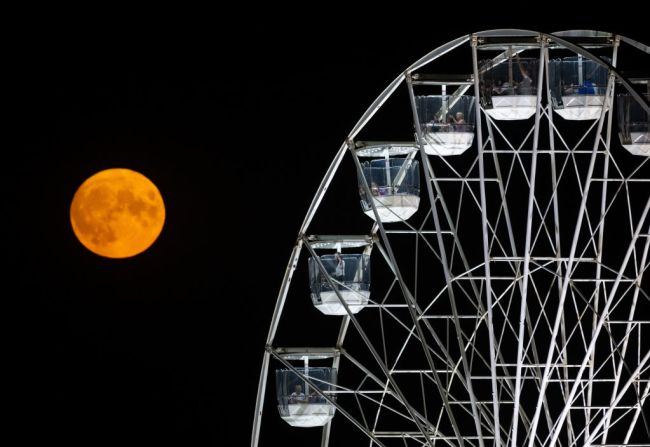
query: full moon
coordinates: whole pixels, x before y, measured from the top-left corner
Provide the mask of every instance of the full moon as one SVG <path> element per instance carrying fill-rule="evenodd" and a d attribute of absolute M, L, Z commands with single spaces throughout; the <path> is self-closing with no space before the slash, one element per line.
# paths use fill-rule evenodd
<path fill-rule="evenodd" d="M 165 219 L 165 209 L 162 197 L 156 186 L 145 176 L 132 170 L 115 168 L 101 171 L 93 175 L 83 182 L 74 195 L 70 209 L 70 217 L 73 231 L 77 238 L 87 249 L 98 255 L 110 258 L 125 258 L 134 256 L 148 249 L 155 241 L 161 232 Z"/>

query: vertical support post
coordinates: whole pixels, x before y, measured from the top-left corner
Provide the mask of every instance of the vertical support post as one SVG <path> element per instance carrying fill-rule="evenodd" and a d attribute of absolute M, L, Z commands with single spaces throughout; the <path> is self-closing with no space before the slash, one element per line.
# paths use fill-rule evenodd
<path fill-rule="evenodd" d="M 309 376 L 309 357 L 305 355 L 303 358 L 304 364 L 304 372 L 305 376 Z M 304 391 L 306 400 L 308 398 L 310 391 L 308 382 L 305 382 L 305 391 Z"/>
<path fill-rule="evenodd" d="M 601 280 L 602 270 L 602 258 L 604 238 L 605 222 L 605 217 L 607 209 L 607 203 L 608 179 L 610 155 L 610 147 L 612 128 L 613 112 L 608 114 L 607 122 L 604 163 L 603 170 L 603 176 L 601 200 L 600 225 L 598 235 L 596 274 L 596 287 L 594 301 L 594 310 L 592 320 L 592 336 L 598 321 L 600 291 L 605 287 Z M 595 355 L 595 351 L 590 358 L 589 369 L 589 378 L 587 394 L 587 420 L 590 420 L 591 409 L 593 393 L 593 386 Z M 618 49 L 620 41 L 617 35 L 614 39 L 614 46 L 612 54 L 612 66 L 616 67 L 617 63 Z M 612 90 L 610 99 L 605 101 L 603 108 L 609 102 L 611 108 L 613 108 L 614 91 Z M 590 435 L 590 423 L 585 426 L 585 441 Z M 603 443 L 606 443 L 608 430 L 610 421 L 607 421 Z M 618 380 L 616 380 L 613 394 L 615 394 L 618 386 Z M 624 358 L 627 341 L 623 349 L 622 359 Z M 621 360 L 621 367 L 624 362 Z M 596 137 L 600 137 L 599 133 Z"/>
<path fill-rule="evenodd" d="M 578 54 L 578 58 L 577 62 L 578 66 L 578 87 L 584 86 L 583 85 L 584 81 L 583 76 L 583 59 L 582 55 Z"/>
<path fill-rule="evenodd" d="M 521 299 L 518 326 L 518 342 L 514 401 L 512 421 L 512 431 L 511 442 L 513 446 L 517 445 L 518 428 L 522 381 L 522 371 L 524 352 L 524 345 L 528 287 L 530 271 L 532 228 L 533 215 L 535 200 L 535 195 L 539 133 L 541 113 L 541 97 L 544 75 L 546 40 L 540 36 L 541 40 L 537 84 L 537 92 L 532 154 L 529 192 L 527 214 L 526 233 L 524 255 L 524 266 L 521 290 Z"/>
<path fill-rule="evenodd" d="M 385 165 L 386 182 L 387 192 L 388 194 L 392 194 L 392 185 L 391 172 L 389 151 L 385 151 L 385 157 L 384 155 Z"/>
<path fill-rule="evenodd" d="M 510 88 L 514 88 L 513 64 L 513 52 L 512 47 L 508 47 L 508 80 Z"/>
<path fill-rule="evenodd" d="M 550 157 L 552 184 L 554 185 L 553 198 L 555 254 L 557 259 L 556 264 L 557 292 L 561 295 L 563 277 L 562 272 L 560 225 L 559 205 L 558 200 L 559 188 L 556 163 L 554 126 L 553 119 L 553 109 L 549 103 L 548 109 L 549 135 L 549 143 L 551 151 Z M 562 382 L 563 391 L 566 396 L 569 392 L 569 370 L 567 366 L 568 362 L 568 354 L 565 349 L 563 353 L 564 359 L 563 371 L 565 381 Z M 547 63 L 545 67 L 547 98 L 552 98 L 549 69 L 550 59 L 547 47 L 545 50 L 545 56 Z M 566 345 L 566 326 L 563 316 L 560 329 L 560 333 L 562 345 Z M 569 439 L 570 443 L 575 438 L 570 413 L 567 422 Z M 541 371 L 537 371 L 538 374 L 541 378 Z"/>
<path fill-rule="evenodd" d="M 441 88 L 441 100 L 442 98 L 441 110 L 445 112 L 443 113 L 442 113 L 439 121 L 445 121 L 446 123 L 446 117 L 449 112 L 449 101 L 447 95 L 446 89 L 446 85 L 442 85 Z"/>
<path fill-rule="evenodd" d="M 487 221 L 487 202 L 485 186 L 484 149 L 481 118 L 480 94 L 477 47 L 477 37 L 473 35 L 471 41 L 475 99 L 476 130 L 479 155 L 480 197 L 481 207 L 481 221 L 483 240 L 482 246 L 483 250 L 485 277 L 485 289 L 487 304 L 487 326 L 489 338 L 489 351 L 493 408 L 494 446 L 501 447 L 501 435 L 499 410 L 500 406 L 499 399 L 499 392 L 497 384 L 496 357 L 496 346 L 494 330 L 491 272 L 489 245 L 489 237 Z"/>

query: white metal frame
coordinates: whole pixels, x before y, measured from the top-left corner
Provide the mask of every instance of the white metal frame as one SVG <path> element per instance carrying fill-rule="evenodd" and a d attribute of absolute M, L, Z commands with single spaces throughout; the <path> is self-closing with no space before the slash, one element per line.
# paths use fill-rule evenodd
<path fill-rule="evenodd" d="M 645 425 L 650 446 L 650 429 L 642 408 L 650 393 L 650 343 L 643 338 L 650 336 L 650 291 L 641 284 L 650 263 L 650 157 L 636 157 L 634 170 L 624 174 L 621 159 L 630 156 L 617 144 L 612 144 L 612 109 L 615 83 L 624 87 L 649 113 L 650 105 L 616 69 L 619 45 L 630 45 L 642 58 L 650 55 L 650 47 L 627 38 L 593 31 L 569 31 L 550 34 L 521 30 L 491 30 L 460 37 L 430 52 L 399 75 L 368 108 L 335 156 L 302 223 L 280 289 L 264 350 L 250 446 L 258 447 L 271 357 L 312 383 L 287 360 L 287 354 L 323 355 L 323 349 L 278 347 L 273 344 L 302 248 L 316 256 L 314 239 L 307 236 L 309 227 L 343 159 L 348 155 L 362 172 L 353 140 L 401 84 L 408 88 L 417 141 L 423 141 L 415 104 L 414 73 L 450 51 L 469 45 L 472 51 L 472 82 L 457 88 L 455 95 L 465 94 L 472 86 L 479 97 L 478 49 L 492 38 L 511 39 L 514 51 L 529 50 L 533 38 L 540 54 L 536 111 L 533 125 L 522 142 L 510 141 L 507 128 L 488 116 L 476 100 L 476 157 L 469 171 L 455 168 L 453 159 L 425 155 L 424 147 L 408 156 L 421 158 L 428 201 L 420 200 L 425 222 L 417 228 L 407 222 L 384 226 L 373 203 L 375 218 L 364 252 L 381 258 L 395 275 L 389 291 L 375 290 L 367 311 L 378 315 L 382 336 L 403 339 L 402 349 L 391 358 L 381 340 L 372 340 L 359 317 L 351 313 L 342 297 L 336 293 L 349 314 L 342 317 L 338 338 L 327 352 L 333 367 L 358 368 L 364 375 L 364 381 L 351 387 L 340 372 L 336 394 L 353 394 L 358 406 L 346 409 L 330 396 L 322 396 L 337 407 L 337 416 L 323 428 L 321 447 L 329 445 L 330 433 L 338 418 L 347 418 L 372 445 L 390 445 L 509 446 L 629 446 L 636 426 Z M 548 71 L 549 50 L 567 48 L 610 69 L 605 105 L 600 116 L 577 142 L 571 144 L 555 122 L 552 107 L 543 100 L 549 96 Z M 426 268 L 440 270 L 445 281 L 435 290 L 419 290 L 404 278 L 394 252 L 395 239 L 411 235 L 418 249 L 431 251 L 439 264 L 421 266 L 415 253 L 416 274 Z M 471 261 L 472 250 L 463 239 L 462 211 L 470 208 L 480 213 L 481 263 Z M 514 176 L 522 179 L 527 188 L 525 232 L 516 235 L 512 193 Z M 594 36 L 611 40 L 612 66 L 573 41 Z M 422 348 L 422 368 L 400 369 L 406 347 L 412 343 Z M 353 335 L 367 348 L 374 362 L 364 364 L 346 349 L 346 341 Z M 606 228 L 625 244 L 615 266 L 606 263 L 603 256 L 610 250 Z M 568 184 L 574 184 L 580 200 L 571 214 L 558 205 Z M 398 417 L 410 429 L 396 430 L 382 426 L 382 413 Z M 449 188 L 456 188 L 460 198 L 456 204 L 444 199 Z M 401 390 L 406 383 L 419 385 L 421 392 L 416 396 Z M 440 303 L 448 303 L 451 315 L 440 314 L 433 311 Z M 537 177 L 542 164 L 551 170 L 551 179 Z M 436 176 L 438 166 L 455 175 Z M 388 335 L 385 321 L 399 328 Z M 333 285 L 320 261 L 321 274 Z M 542 144 L 541 133 L 548 132 L 548 141 Z M 505 52 L 495 58 L 496 63 L 507 57 Z M 356 334 L 347 334 L 351 323 Z M 368 184 L 361 185 L 371 195 Z"/>

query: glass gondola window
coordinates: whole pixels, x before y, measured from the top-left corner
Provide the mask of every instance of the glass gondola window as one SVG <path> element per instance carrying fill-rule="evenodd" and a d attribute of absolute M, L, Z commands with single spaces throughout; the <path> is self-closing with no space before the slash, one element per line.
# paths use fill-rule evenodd
<path fill-rule="evenodd" d="M 523 58 L 515 54 L 501 61 L 490 60 L 482 62 L 479 71 L 481 99 L 481 103 L 487 114 L 495 120 L 516 120 L 527 119 L 535 114 L 537 98 L 537 79 L 539 64 L 539 58 Z"/>
<path fill-rule="evenodd" d="M 292 426 L 299 427 L 312 427 L 323 426 L 332 419 L 335 413 L 335 406 L 322 395 L 326 395 L 332 400 L 336 399 L 333 394 L 337 381 L 337 372 L 335 368 L 305 366 L 295 369 L 301 373 L 299 374 L 289 369 L 276 369 L 276 390 L 279 412 L 282 419 Z"/>
<path fill-rule="evenodd" d="M 365 254 L 345 254 L 337 253 L 319 256 L 319 259 L 327 274 L 324 276 L 315 258 L 309 258 L 309 271 L 312 302 L 316 308 L 326 315 L 347 315 L 347 312 L 339 297 L 341 297 L 352 313 L 357 313 L 367 305 L 370 293 L 370 256 Z M 328 280 L 329 275 L 332 286 Z"/>
<path fill-rule="evenodd" d="M 448 156 L 461 154 L 471 147 L 474 139 L 475 121 L 475 97 L 464 95 L 460 96 L 446 95 L 416 96 L 416 102 L 418 117 L 423 136 L 423 144 L 426 153 L 430 155 Z"/>
<path fill-rule="evenodd" d="M 637 100 L 629 94 L 622 94 L 617 96 L 617 106 L 619 130 L 619 137 L 622 145 L 631 153 L 635 155 L 646 156 L 650 156 L 650 116 Z M 645 93 L 646 100 L 650 101 L 650 93 Z"/>
<path fill-rule="evenodd" d="M 598 62 L 578 56 L 574 56 L 561 59 L 556 59 L 549 61 L 549 83 L 553 108 L 559 115 L 568 120 L 594 120 L 600 117 L 605 99 L 608 75 L 608 69 Z"/>
<path fill-rule="evenodd" d="M 362 173 L 370 189 L 371 196 L 366 195 L 363 179 L 359 176 L 359 189 L 362 208 L 365 214 L 375 220 L 375 216 L 371 203 L 375 206 L 382 222 L 395 222 L 405 220 L 412 216 L 417 211 L 420 200 L 419 195 L 420 191 L 419 162 L 410 158 L 392 158 L 385 156 L 387 158 L 367 161 L 362 164 Z"/>

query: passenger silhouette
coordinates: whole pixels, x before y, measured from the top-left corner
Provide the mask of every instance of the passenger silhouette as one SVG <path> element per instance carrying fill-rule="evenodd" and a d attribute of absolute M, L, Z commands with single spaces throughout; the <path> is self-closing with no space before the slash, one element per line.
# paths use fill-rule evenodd
<path fill-rule="evenodd" d="M 335 256 L 336 264 L 335 271 L 333 276 L 339 281 L 343 281 L 345 273 L 345 262 L 342 257 L 340 253 L 336 253 Z"/>
<path fill-rule="evenodd" d="M 521 61 L 517 54 L 516 57 L 519 68 L 522 78 L 520 82 L 517 85 L 518 95 L 529 95 L 533 94 L 532 78 L 530 76 L 528 69 Z"/>
<path fill-rule="evenodd" d="M 306 402 L 305 395 L 302 390 L 302 386 L 300 384 L 296 384 L 294 388 L 294 392 L 292 392 L 289 399 L 289 403 L 292 404 L 300 403 L 304 403 Z"/>

